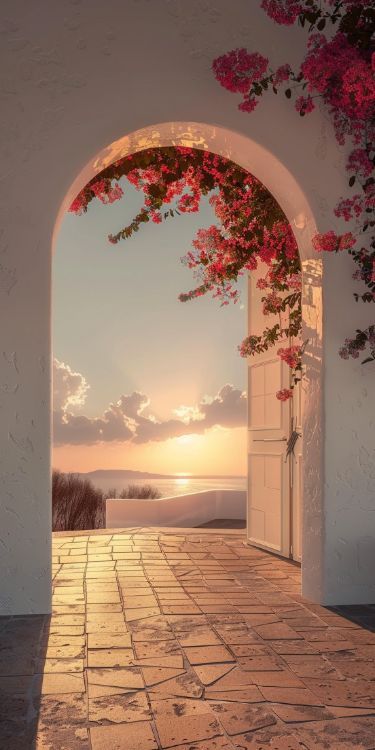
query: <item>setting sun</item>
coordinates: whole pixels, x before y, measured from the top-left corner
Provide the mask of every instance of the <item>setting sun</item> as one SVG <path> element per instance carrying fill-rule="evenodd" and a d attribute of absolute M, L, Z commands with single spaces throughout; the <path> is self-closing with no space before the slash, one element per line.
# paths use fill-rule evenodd
<path fill-rule="evenodd" d="M 175 439 L 178 444 L 185 445 L 190 445 L 195 442 L 198 436 L 196 435 L 183 435 Z"/>

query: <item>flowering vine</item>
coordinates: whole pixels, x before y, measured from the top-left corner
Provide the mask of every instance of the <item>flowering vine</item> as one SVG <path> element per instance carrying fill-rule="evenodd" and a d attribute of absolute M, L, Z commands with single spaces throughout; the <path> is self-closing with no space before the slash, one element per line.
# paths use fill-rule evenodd
<path fill-rule="evenodd" d="M 374 233 L 375 183 L 373 174 L 375 161 L 375 49 L 374 42 L 375 20 L 375 0 L 327 0 L 320 2 L 313 0 L 262 0 L 261 5 L 269 17 L 279 24 L 292 25 L 297 23 L 309 31 L 306 54 L 298 72 L 293 70 L 287 62 L 274 70 L 270 67 L 268 59 L 258 52 L 249 53 L 246 49 L 235 49 L 213 61 L 213 71 L 220 84 L 230 91 L 243 95 L 238 109 L 249 113 L 254 111 L 264 93 L 271 89 L 276 95 L 281 89 L 289 100 L 293 97 L 296 110 L 302 118 L 314 110 L 317 98 L 322 100 L 332 120 L 337 140 L 341 145 L 348 141 L 353 145 L 347 163 L 350 188 L 356 187 L 355 195 L 341 199 L 335 209 L 335 216 L 354 223 L 354 231 L 338 235 L 333 230 L 314 236 L 313 245 L 318 252 L 348 252 L 357 266 L 353 278 L 365 284 L 363 293 L 354 293 L 355 300 L 367 303 L 375 301 L 375 237 Z M 364 330 L 358 329 L 352 338 L 347 338 L 339 351 L 341 358 L 357 358 L 367 349 L 363 363 L 375 361 L 375 325 L 371 324 Z"/>
<path fill-rule="evenodd" d="M 262 300 L 264 317 L 277 315 L 278 321 L 267 327 L 261 335 L 247 337 L 239 347 L 241 355 L 245 357 L 268 349 L 279 341 L 284 342 L 299 336 L 301 328 L 301 271 L 297 245 L 288 221 L 274 198 L 258 180 L 233 162 L 209 152 L 183 147 L 169 147 L 147 150 L 122 158 L 104 170 L 89 182 L 71 204 L 70 211 L 79 214 L 86 212 L 91 201 L 98 199 L 107 205 L 123 197 L 122 177 L 144 194 L 144 205 L 131 222 L 108 238 L 115 245 L 121 240 L 129 238 L 146 222 L 158 223 L 179 214 L 199 211 L 201 196 L 208 196 L 219 223 L 198 230 L 190 250 L 182 260 L 193 271 L 197 284 L 193 289 L 180 295 L 181 302 L 210 293 L 224 305 L 238 301 L 237 279 L 244 273 L 254 271 L 260 263 L 265 274 L 256 282 L 263 293 Z M 301 347 L 279 348 L 279 355 L 292 369 L 291 386 L 301 378 Z M 285 391 L 277 393 L 280 400 L 285 400 Z"/>

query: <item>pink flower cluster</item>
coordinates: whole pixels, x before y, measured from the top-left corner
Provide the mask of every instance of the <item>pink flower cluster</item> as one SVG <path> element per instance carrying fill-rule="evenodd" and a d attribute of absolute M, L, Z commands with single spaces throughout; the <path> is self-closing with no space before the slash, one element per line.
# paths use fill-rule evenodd
<path fill-rule="evenodd" d="M 325 252 L 336 252 L 350 249 L 355 245 L 356 239 L 351 232 L 346 233 L 342 235 L 338 235 L 332 230 L 325 233 L 315 235 L 312 240 L 314 248 L 318 252 L 324 251 Z"/>
<path fill-rule="evenodd" d="M 323 34 L 312 34 L 308 43 L 308 52 L 300 69 L 307 83 L 307 90 L 321 95 L 326 103 L 333 118 L 338 139 L 342 144 L 346 134 L 353 135 L 357 141 L 366 127 L 366 123 L 374 115 L 375 83 L 373 73 L 370 62 L 363 58 L 358 49 L 350 43 L 344 33 L 338 31 L 333 38 L 327 40 Z"/>
<path fill-rule="evenodd" d="M 306 96 L 301 96 L 296 99 L 295 106 L 296 111 L 302 115 L 307 114 L 313 111 L 315 107 L 312 97 L 310 95 Z"/>
<path fill-rule="evenodd" d="M 293 393 L 292 389 L 283 388 L 285 389 L 279 390 L 276 394 L 276 398 L 281 401 L 284 402 L 292 398 L 293 394 Z"/>
<path fill-rule="evenodd" d="M 304 8 L 304 3 L 300 2 L 297 0 L 262 0 L 261 6 L 266 12 L 269 17 L 279 24 L 286 25 L 293 25 L 297 18 Z"/>
<path fill-rule="evenodd" d="M 244 48 L 240 48 L 232 51 L 216 59 L 213 64 L 213 70 L 216 78 L 223 87 L 232 92 L 247 93 L 254 82 L 261 80 L 267 70 L 268 64 L 268 59 L 258 53 L 250 53 Z"/>
<path fill-rule="evenodd" d="M 278 349 L 277 352 L 283 362 L 284 361 L 292 370 L 299 364 L 301 356 L 301 348 L 297 345 L 293 345 L 293 346 L 281 348 Z"/>
<path fill-rule="evenodd" d="M 367 178 L 372 174 L 374 167 L 372 160 L 369 157 L 367 150 L 364 148 L 358 148 L 353 150 L 349 156 L 347 164 L 347 170 L 352 172 L 361 178 Z"/>

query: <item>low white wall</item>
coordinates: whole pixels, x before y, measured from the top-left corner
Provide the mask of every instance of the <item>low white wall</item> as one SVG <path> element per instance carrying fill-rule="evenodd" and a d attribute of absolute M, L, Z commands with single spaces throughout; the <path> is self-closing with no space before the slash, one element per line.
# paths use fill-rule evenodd
<path fill-rule="evenodd" d="M 246 519 L 246 490 L 210 490 L 184 495 L 164 498 L 157 500 L 125 499 L 106 499 L 106 528 L 121 528 L 133 526 L 151 526 L 194 527 L 217 518 L 236 519 Z"/>

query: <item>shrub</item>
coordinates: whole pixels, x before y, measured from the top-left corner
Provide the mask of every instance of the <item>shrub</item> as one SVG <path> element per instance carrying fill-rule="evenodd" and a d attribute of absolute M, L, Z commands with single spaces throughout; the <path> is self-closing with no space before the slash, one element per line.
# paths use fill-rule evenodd
<path fill-rule="evenodd" d="M 102 491 L 95 488 L 89 480 L 80 478 L 78 475 L 70 473 L 66 474 L 54 469 L 52 479 L 52 527 L 54 531 L 79 530 L 101 528 L 105 527 L 105 505 Z"/>
<path fill-rule="evenodd" d="M 111 489 L 106 493 L 105 498 L 132 499 L 157 499 L 162 496 L 158 489 L 146 484 L 141 486 L 135 485 L 129 485 L 118 493 L 116 489 Z"/>

